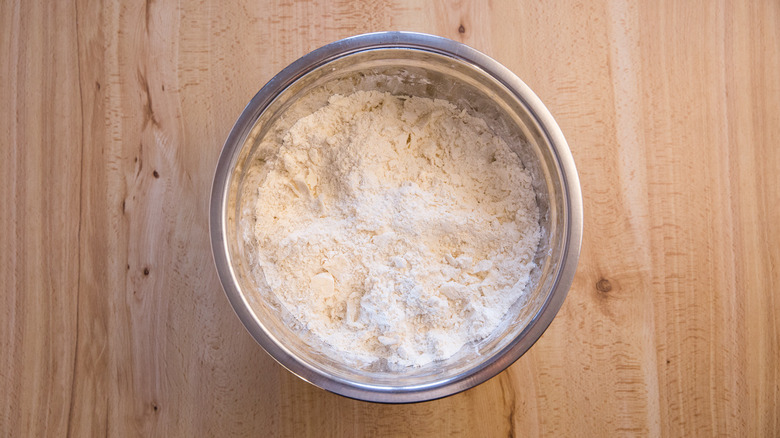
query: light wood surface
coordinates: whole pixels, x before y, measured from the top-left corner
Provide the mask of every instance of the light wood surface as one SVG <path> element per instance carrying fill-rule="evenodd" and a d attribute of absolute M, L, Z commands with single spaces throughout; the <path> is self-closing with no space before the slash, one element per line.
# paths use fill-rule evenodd
<path fill-rule="evenodd" d="M 456 436 L 778 436 L 780 432 L 780 69 L 780 3 L 774 0 L 745 2 L 513 1 L 272 1 L 24 2 L 5 0 L 0 5 L 0 286 L 0 436 Z M 314 48 L 348 35 L 377 30 L 421 30 L 462 41 L 492 56 L 518 74 L 551 109 L 569 142 L 581 176 L 585 213 L 582 256 L 572 290 L 557 318 L 539 342 L 507 371 L 475 389 L 439 401 L 403 406 L 367 404 L 330 394 L 301 381 L 276 364 L 245 332 L 220 288 L 209 248 L 207 209 L 211 179 L 223 141 L 246 102 L 281 68 Z"/>

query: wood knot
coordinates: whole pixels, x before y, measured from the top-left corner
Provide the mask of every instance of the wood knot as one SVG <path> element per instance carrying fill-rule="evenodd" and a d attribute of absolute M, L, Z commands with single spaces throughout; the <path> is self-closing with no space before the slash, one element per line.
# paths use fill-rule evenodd
<path fill-rule="evenodd" d="M 143 274 L 146 276 L 148 276 L 150 272 L 149 268 L 147 267 L 145 267 L 143 271 Z"/>
<path fill-rule="evenodd" d="M 596 284 L 596 288 L 599 292 L 606 293 L 611 291 L 612 290 L 612 286 L 609 280 L 602 278 Z"/>
<path fill-rule="evenodd" d="M 461 24 L 458 29 L 458 31 L 460 34 L 464 34 L 466 31 L 466 30 L 463 24 Z"/>
<path fill-rule="evenodd" d="M 152 407 L 155 412 L 157 412 L 159 408 L 157 404 L 156 403 L 152 403 Z"/>
<path fill-rule="evenodd" d="M 154 170 L 153 173 L 154 178 L 159 178 L 160 175 L 159 174 L 157 170 Z"/>

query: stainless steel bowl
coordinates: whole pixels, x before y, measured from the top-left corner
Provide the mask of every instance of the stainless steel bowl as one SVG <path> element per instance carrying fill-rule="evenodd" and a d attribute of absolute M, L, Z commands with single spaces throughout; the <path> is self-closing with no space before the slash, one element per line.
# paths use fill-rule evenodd
<path fill-rule="evenodd" d="M 536 95 L 516 76 L 493 59 L 461 43 L 430 35 L 405 32 L 380 32 L 343 39 L 316 50 L 294 62 L 269 81 L 248 104 L 228 136 L 216 169 L 210 207 L 210 230 L 214 258 L 224 290 L 238 316 L 256 341 L 285 368 L 316 386 L 352 398 L 378 402 L 401 403 L 435 399 L 466 390 L 498 374 L 525 353 L 547 328 L 562 304 L 573 279 L 579 255 L 582 229 L 582 204 L 580 186 L 573 159 L 557 123 Z M 262 178 L 262 161 L 257 157 L 259 148 L 271 133 L 286 129 L 299 118 L 322 106 L 331 94 L 376 89 L 397 94 L 446 99 L 484 119 L 517 152 L 534 177 L 544 237 L 535 259 L 537 265 L 525 298 L 509 309 L 502 323 L 489 338 L 468 346 L 449 359 L 421 367 L 394 370 L 378 365 L 360 368 L 301 328 L 258 275 L 247 268 L 253 250 L 242 237 L 247 227 L 239 219 L 252 202 L 252 189 Z"/>

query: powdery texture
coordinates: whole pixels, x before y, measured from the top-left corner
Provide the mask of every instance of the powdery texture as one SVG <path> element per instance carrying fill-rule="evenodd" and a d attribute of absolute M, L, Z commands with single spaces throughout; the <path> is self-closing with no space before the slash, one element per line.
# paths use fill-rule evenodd
<path fill-rule="evenodd" d="M 540 239 L 539 214 L 529 173 L 503 140 L 492 134 L 483 121 L 445 101 L 361 91 L 349 96 L 334 95 L 326 106 L 296 122 L 283 137 L 278 152 L 267 160 L 268 172 L 259 189 L 252 246 L 259 248 L 254 269 L 261 269 L 270 288 L 301 324 L 331 346 L 368 362 L 385 358 L 390 366 L 417 366 L 450 357 L 469 342 L 485 338 L 496 328 L 508 308 L 523 295 Z"/>

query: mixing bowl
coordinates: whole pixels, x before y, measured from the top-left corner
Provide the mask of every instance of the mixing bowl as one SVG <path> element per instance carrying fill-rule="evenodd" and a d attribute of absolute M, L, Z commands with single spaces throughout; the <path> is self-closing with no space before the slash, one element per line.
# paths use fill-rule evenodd
<path fill-rule="evenodd" d="M 432 35 L 404 32 L 382 32 L 356 36 L 331 43 L 300 58 L 271 79 L 250 101 L 227 138 L 216 169 L 210 207 L 210 230 L 215 263 L 225 292 L 237 315 L 255 340 L 278 362 L 297 376 L 319 387 L 348 397 L 377 402 L 400 403 L 435 399 L 468 389 L 494 376 L 514 362 L 536 342 L 555 317 L 571 285 L 579 256 L 582 228 L 582 204 L 579 182 L 572 156 L 557 123 L 536 95 L 515 75 L 493 59 L 461 43 Z M 543 237 L 535 256 L 536 267 L 524 297 L 509 308 L 502 322 L 489 338 L 467 345 L 447 360 L 433 362 L 420 367 L 391 368 L 379 362 L 361 366 L 319 340 L 289 314 L 264 281 L 263 275 L 249 268 L 255 250 L 243 236 L 252 230 L 240 217 L 255 206 L 257 187 L 263 177 L 263 159 L 257 152 L 274 133 L 283 132 L 300 118 L 323 106 L 333 93 L 347 95 L 358 90 L 378 90 L 400 95 L 445 99 L 483 120 L 510 145 L 533 175 Z"/>

